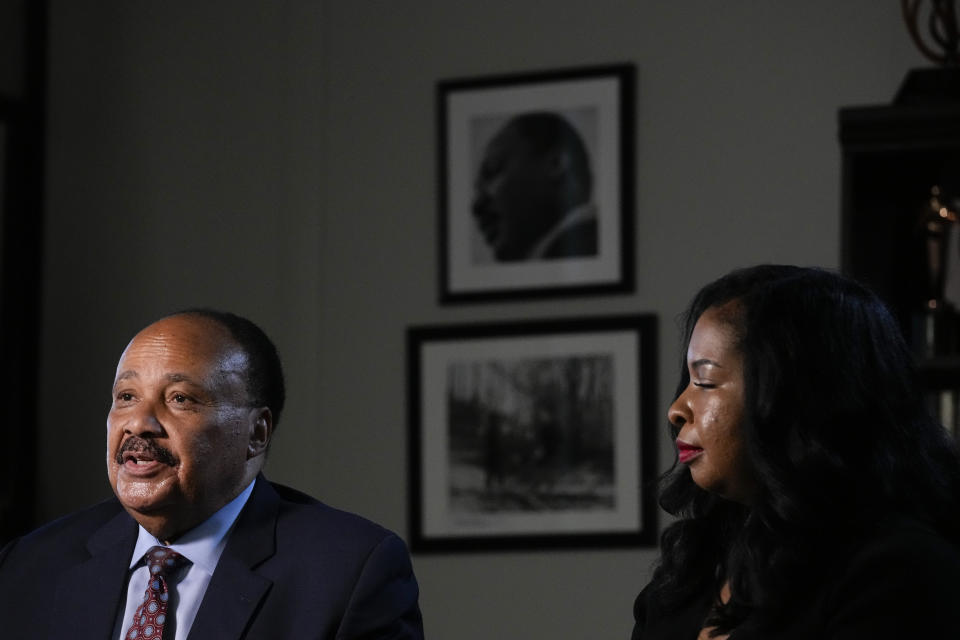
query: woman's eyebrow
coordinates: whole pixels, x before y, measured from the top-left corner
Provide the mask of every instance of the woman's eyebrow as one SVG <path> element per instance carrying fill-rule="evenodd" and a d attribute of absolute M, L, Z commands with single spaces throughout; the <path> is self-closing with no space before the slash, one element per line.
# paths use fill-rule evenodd
<path fill-rule="evenodd" d="M 689 366 L 693 369 L 696 369 L 706 365 L 710 365 L 722 368 L 722 365 L 716 361 L 712 360 L 708 358 L 702 358 L 692 362 Z"/>

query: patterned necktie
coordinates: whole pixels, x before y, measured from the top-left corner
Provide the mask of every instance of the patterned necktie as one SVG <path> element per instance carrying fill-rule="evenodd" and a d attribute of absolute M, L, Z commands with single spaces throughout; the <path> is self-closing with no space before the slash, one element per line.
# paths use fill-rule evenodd
<path fill-rule="evenodd" d="M 166 547 L 154 546 L 149 549 L 145 555 L 149 570 L 150 576 L 142 604 L 137 609 L 134 615 L 133 622 L 125 636 L 126 640 L 160 640 L 163 636 L 163 631 L 167 618 L 167 610 L 169 595 L 167 584 L 167 577 L 190 562 L 180 554 Z"/>

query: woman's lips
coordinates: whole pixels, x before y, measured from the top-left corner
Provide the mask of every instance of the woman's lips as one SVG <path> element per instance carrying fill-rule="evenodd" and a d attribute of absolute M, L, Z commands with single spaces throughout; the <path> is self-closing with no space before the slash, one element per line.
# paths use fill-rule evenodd
<path fill-rule="evenodd" d="M 679 440 L 676 442 L 678 453 L 678 461 L 683 464 L 687 464 L 689 463 L 698 457 L 703 453 L 703 449 L 686 443 Z"/>

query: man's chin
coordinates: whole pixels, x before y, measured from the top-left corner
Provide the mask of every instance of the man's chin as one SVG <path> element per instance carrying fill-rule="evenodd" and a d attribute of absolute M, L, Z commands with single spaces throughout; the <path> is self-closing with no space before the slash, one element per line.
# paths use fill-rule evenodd
<path fill-rule="evenodd" d="M 169 504 L 173 491 L 173 478 L 126 478 L 120 473 L 113 490 L 121 503 L 127 510 L 147 514 L 154 512 Z"/>

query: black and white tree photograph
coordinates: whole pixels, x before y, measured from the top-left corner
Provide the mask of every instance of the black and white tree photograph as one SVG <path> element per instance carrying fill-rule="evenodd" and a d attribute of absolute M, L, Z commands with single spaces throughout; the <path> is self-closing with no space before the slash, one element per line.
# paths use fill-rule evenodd
<path fill-rule="evenodd" d="M 552 511 L 570 509 L 613 508 L 616 498 L 613 490 L 614 470 L 613 414 L 613 358 L 609 355 L 458 362 L 449 364 L 447 387 L 451 510 L 464 513 L 481 512 Z"/>
<path fill-rule="evenodd" d="M 420 327 L 408 329 L 409 405 L 412 546 L 419 551 L 546 546 L 639 545 L 653 541 L 652 507 L 641 487 L 654 473 L 650 437 L 655 365 L 654 342 L 655 322 L 652 316 L 637 315 L 585 319 Z"/>

